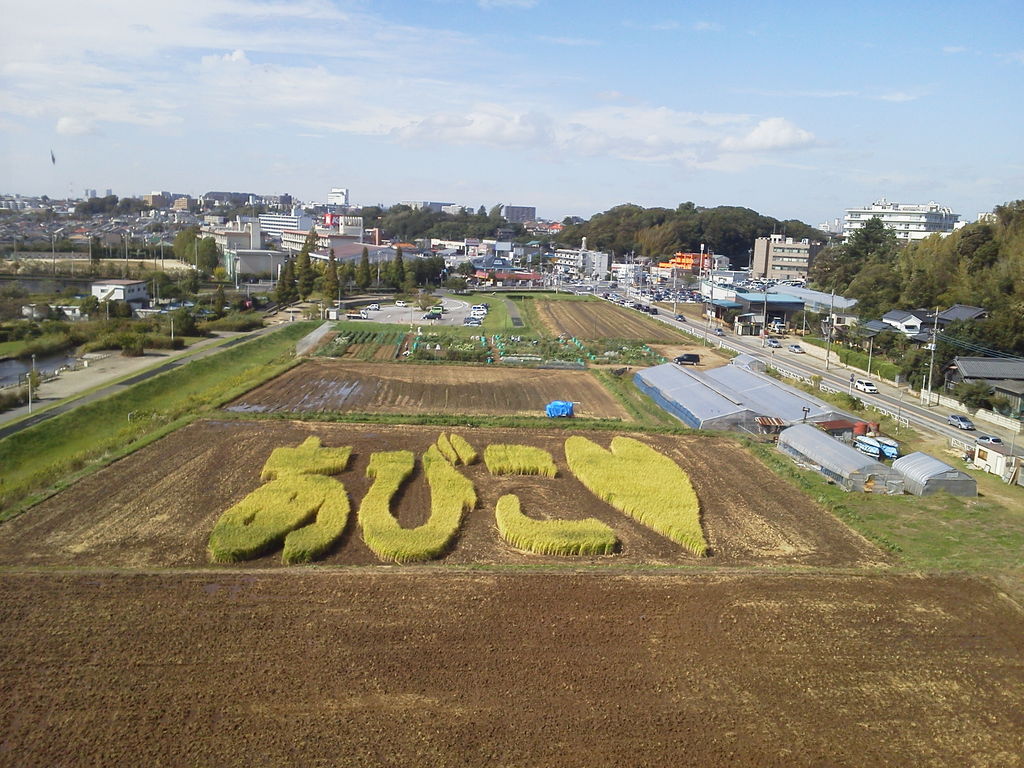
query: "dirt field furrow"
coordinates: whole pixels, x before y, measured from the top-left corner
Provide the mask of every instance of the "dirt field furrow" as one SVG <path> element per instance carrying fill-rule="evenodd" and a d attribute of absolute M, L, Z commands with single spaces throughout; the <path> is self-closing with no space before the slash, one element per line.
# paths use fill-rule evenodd
<path fill-rule="evenodd" d="M 556 335 L 562 334 L 580 339 L 590 340 L 601 339 L 630 339 L 644 341 L 669 343 L 686 341 L 687 337 L 676 330 L 635 310 L 627 309 L 605 301 L 573 301 L 536 299 L 537 313 L 546 327 Z"/>

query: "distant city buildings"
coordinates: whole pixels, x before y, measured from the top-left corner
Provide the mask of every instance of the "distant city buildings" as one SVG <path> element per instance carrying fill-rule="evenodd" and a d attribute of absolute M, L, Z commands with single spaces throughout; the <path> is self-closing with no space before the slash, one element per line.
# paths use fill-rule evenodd
<path fill-rule="evenodd" d="M 503 209 L 503 214 L 506 220 L 510 223 L 524 223 L 536 220 L 536 208 L 533 206 L 520 206 L 506 205 Z"/>
<path fill-rule="evenodd" d="M 810 269 L 817 255 L 823 247 L 821 243 L 813 242 L 808 239 L 797 240 L 778 234 L 755 239 L 751 269 L 751 275 L 775 280 L 797 280 L 806 281 Z"/>
<path fill-rule="evenodd" d="M 444 208 L 449 206 L 453 206 L 454 204 L 450 202 L 416 201 L 401 201 L 401 204 L 409 207 L 414 210 L 427 209 L 433 212 L 439 213 L 443 212 Z"/>
<path fill-rule="evenodd" d="M 956 229 L 960 216 L 949 208 L 933 202 L 926 204 L 905 204 L 889 202 L 883 198 L 873 204 L 859 208 L 846 209 L 843 224 L 843 235 L 848 238 L 872 218 L 877 217 L 903 241 L 920 240 L 936 233 L 949 233 Z"/>
<path fill-rule="evenodd" d="M 345 206 L 349 205 L 349 188 L 332 188 L 327 197 L 327 205 Z"/>
<path fill-rule="evenodd" d="M 312 217 L 306 214 L 298 207 L 294 207 L 290 213 L 266 213 L 258 215 L 259 225 L 263 233 L 268 236 L 280 238 L 285 231 L 293 231 L 297 230 L 307 232 L 313 227 L 314 221 Z"/>

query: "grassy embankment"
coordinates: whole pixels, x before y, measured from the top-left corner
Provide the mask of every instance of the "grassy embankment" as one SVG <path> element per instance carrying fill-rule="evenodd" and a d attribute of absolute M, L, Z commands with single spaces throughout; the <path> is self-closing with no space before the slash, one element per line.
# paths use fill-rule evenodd
<path fill-rule="evenodd" d="M 101 400 L 81 406 L 0 440 L 0 521 L 75 480 L 81 474 L 131 452 L 210 411 L 295 364 L 294 347 L 296 340 L 311 330 L 313 323 L 294 323 L 284 329 L 168 371 Z"/>

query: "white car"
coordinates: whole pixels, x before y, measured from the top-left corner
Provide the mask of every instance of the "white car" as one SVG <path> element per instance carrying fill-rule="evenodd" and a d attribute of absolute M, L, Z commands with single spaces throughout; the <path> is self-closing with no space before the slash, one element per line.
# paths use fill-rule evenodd
<path fill-rule="evenodd" d="M 877 394 L 880 392 L 872 381 L 864 379 L 856 379 L 854 383 L 854 388 L 859 391 L 867 393 L 872 393 Z"/>
<path fill-rule="evenodd" d="M 398 300 L 395 302 L 395 306 L 398 307 L 403 308 L 408 306 L 407 302 L 402 300 Z"/>
<path fill-rule="evenodd" d="M 1004 444 L 1001 438 L 997 436 L 985 435 L 978 435 L 975 439 L 976 443 L 983 444 L 1000 445 Z"/>

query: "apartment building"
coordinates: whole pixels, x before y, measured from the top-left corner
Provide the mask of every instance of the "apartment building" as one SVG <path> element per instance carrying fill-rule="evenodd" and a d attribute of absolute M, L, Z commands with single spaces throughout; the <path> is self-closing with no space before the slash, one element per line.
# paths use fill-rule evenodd
<path fill-rule="evenodd" d="M 898 238 L 903 241 L 920 240 L 936 233 L 950 233 L 957 228 L 960 216 L 948 207 L 932 202 L 925 204 L 904 204 L 890 202 L 883 198 L 873 204 L 859 208 L 846 209 L 843 224 L 843 235 L 848 238 L 857 230 L 861 228 L 872 218 L 878 217 L 884 225 L 893 230 Z"/>
<path fill-rule="evenodd" d="M 808 239 L 797 240 L 778 234 L 755 239 L 751 275 L 768 279 L 785 280 L 806 280 L 811 266 L 816 256 L 822 249 L 822 244 Z"/>

